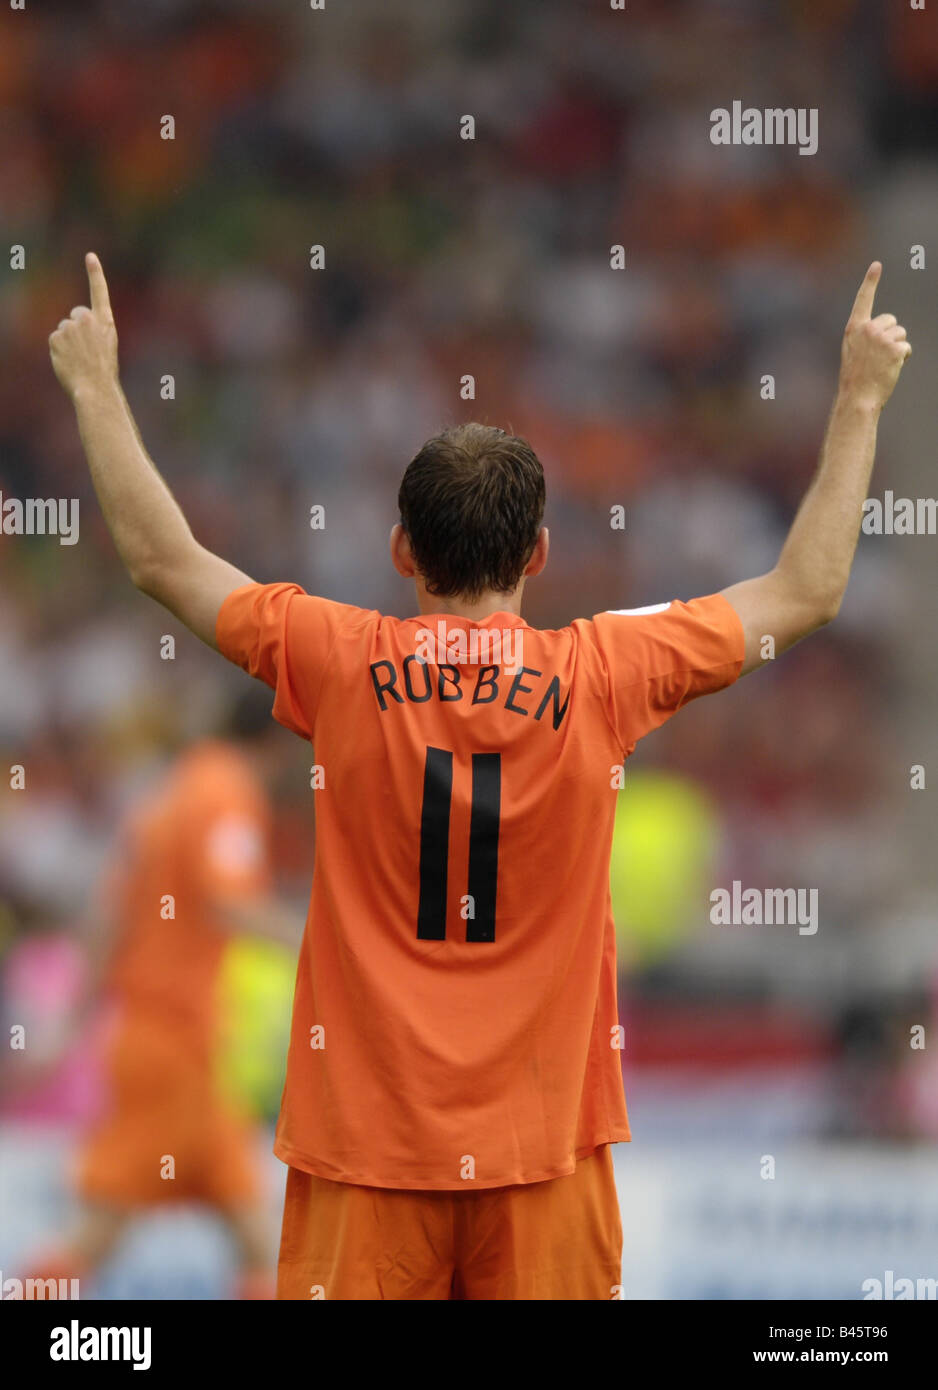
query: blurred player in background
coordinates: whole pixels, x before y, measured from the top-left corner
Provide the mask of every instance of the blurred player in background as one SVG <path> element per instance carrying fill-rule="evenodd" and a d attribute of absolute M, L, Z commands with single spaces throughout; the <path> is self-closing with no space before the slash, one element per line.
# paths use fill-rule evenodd
<path fill-rule="evenodd" d="M 268 938 L 296 950 L 300 924 L 271 893 L 271 809 L 265 787 L 281 759 L 283 740 L 271 735 L 269 699 L 249 693 L 234 703 L 225 737 L 201 741 L 179 756 L 161 783 L 130 816 L 90 934 L 88 976 L 67 1036 L 74 1040 L 102 995 L 116 1007 L 107 1050 L 107 1105 L 103 1117 L 85 1141 L 76 1166 L 82 1213 L 73 1236 L 59 1249 L 38 1258 L 32 1277 L 89 1279 L 114 1250 L 132 1220 L 142 1212 L 169 1203 L 200 1201 L 217 1210 L 233 1238 L 238 1260 L 237 1297 L 273 1297 L 273 1280 L 257 1157 L 257 1129 L 239 1109 L 224 1065 L 225 967 L 234 939 Z"/>
<path fill-rule="evenodd" d="M 143 447 L 118 382 L 116 330 L 100 262 L 87 257 L 92 307 L 77 306 L 49 338 L 53 367 L 72 401 L 103 514 L 131 578 L 212 646 L 275 688 L 274 716 L 313 745 L 324 774 L 310 910 L 297 979 L 292 1040 L 275 1152 L 289 1165 L 277 1294 L 282 1298 L 499 1299 L 617 1298 L 621 1265 L 621 1233 L 609 1145 L 630 1138 L 621 1077 L 609 868 L 619 770 L 637 743 L 690 700 L 732 684 L 835 617 L 847 586 L 873 463 L 879 415 L 911 350 L 893 314 L 871 314 L 881 266 L 873 262 L 860 288 L 844 335 L 839 385 L 817 471 L 773 570 L 712 595 L 638 610 L 612 610 L 555 632 L 531 629 L 520 616 L 524 585 L 547 564 L 543 471 L 530 445 L 497 429 L 468 423 L 426 442 L 405 472 L 391 545 L 396 570 L 415 583 L 419 615 L 402 621 L 305 594 L 295 584 L 260 584 L 199 545 Z M 511 644 L 512 656 L 479 655 L 482 636 Z"/>

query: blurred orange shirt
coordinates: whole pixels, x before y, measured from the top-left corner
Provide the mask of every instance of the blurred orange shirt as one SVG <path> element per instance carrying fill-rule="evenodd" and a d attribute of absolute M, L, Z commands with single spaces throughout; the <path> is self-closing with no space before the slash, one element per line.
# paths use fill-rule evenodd
<path fill-rule="evenodd" d="M 520 617 L 500 612 L 481 622 L 437 614 L 403 620 L 311 596 L 293 584 L 251 585 L 229 594 L 219 613 L 216 636 L 221 652 L 275 689 L 274 717 L 313 744 L 322 783 L 315 793 L 316 843 L 311 901 L 299 964 L 287 1078 L 274 1152 L 287 1164 L 333 1180 L 401 1189 L 467 1189 L 540 1181 L 567 1174 L 598 1145 L 630 1138 L 621 1075 L 609 869 L 618 769 L 637 741 L 688 701 L 735 681 L 745 652 L 742 628 L 734 609 L 720 595 L 633 612 L 609 612 L 556 631 L 532 630 Z M 471 646 L 499 637 L 502 661 Z"/>
<path fill-rule="evenodd" d="M 142 1024 L 179 1041 L 176 1052 L 198 1067 L 211 1065 L 216 1023 L 216 989 L 222 953 L 231 936 L 218 916 L 225 901 L 242 902 L 268 890 L 270 880 L 269 849 L 270 812 L 266 796 L 245 757 L 233 746 L 220 741 L 203 741 L 180 757 L 164 781 L 130 820 L 121 863 L 112 882 L 116 937 L 108 983 L 120 1007 L 121 1033 L 137 1035 Z"/>

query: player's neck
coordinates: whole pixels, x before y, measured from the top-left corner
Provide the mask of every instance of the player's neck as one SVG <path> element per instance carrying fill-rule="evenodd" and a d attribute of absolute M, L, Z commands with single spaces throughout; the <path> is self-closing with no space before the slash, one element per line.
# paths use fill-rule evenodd
<path fill-rule="evenodd" d="M 506 593 L 490 591 L 470 600 L 457 595 L 437 596 L 429 594 L 421 584 L 417 587 L 418 609 L 421 616 L 445 615 L 464 618 L 476 622 L 481 622 L 495 614 L 504 613 L 520 616 L 523 587 L 523 582 L 516 590 Z"/>

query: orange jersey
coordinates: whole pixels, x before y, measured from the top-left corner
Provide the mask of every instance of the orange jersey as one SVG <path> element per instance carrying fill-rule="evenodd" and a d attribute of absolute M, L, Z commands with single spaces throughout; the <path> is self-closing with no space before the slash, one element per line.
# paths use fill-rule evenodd
<path fill-rule="evenodd" d="M 735 681 L 745 653 L 742 627 L 732 606 L 719 595 L 632 613 L 605 613 L 557 631 L 536 631 L 515 615 L 498 613 L 481 622 L 434 615 L 401 620 L 311 596 L 291 584 L 249 585 L 230 593 L 218 614 L 217 641 L 222 653 L 275 689 L 274 716 L 312 744 L 317 768 L 315 862 L 309 915 L 299 963 L 288 1073 L 274 1152 L 286 1163 L 320 1177 L 385 1188 L 464 1189 L 543 1181 L 567 1174 L 598 1145 L 630 1138 L 621 1077 L 609 869 L 618 769 L 640 739 L 689 700 Z"/>
<path fill-rule="evenodd" d="M 217 1014 L 221 960 L 229 935 L 219 915 L 227 901 L 242 901 L 266 890 L 269 880 L 267 799 L 245 759 L 232 745 L 205 741 L 184 755 L 132 820 L 113 890 L 117 935 L 109 982 L 119 1010 L 108 1053 L 109 1106 L 79 1153 L 79 1188 L 86 1197 L 117 1204 L 151 1204 L 201 1198 L 229 1210 L 253 1199 L 258 1189 L 250 1135 L 220 1090 L 216 1074 Z M 174 1155 L 174 1181 L 163 1180 L 166 1154 Z"/>
<path fill-rule="evenodd" d="M 114 891 L 117 934 L 109 981 L 125 1019 L 149 1019 L 168 1034 L 179 1036 L 193 1061 L 206 1062 L 213 1042 L 215 992 L 221 955 L 229 936 L 218 916 L 221 903 L 257 896 L 269 885 L 269 811 L 266 797 L 244 757 L 229 744 L 206 740 L 182 756 L 164 782 L 132 820 Z"/>

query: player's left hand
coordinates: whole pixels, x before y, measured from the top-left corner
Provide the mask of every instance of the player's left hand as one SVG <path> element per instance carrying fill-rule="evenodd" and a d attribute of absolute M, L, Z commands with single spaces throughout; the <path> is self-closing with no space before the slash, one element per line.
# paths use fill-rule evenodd
<path fill-rule="evenodd" d="M 73 402 L 79 389 L 106 387 L 116 382 L 118 377 L 117 335 L 106 282 L 100 260 L 93 252 L 84 258 L 88 275 L 91 307 L 77 306 L 71 310 L 70 317 L 62 320 L 49 338 L 51 362 L 57 378 Z"/>
<path fill-rule="evenodd" d="M 882 264 L 875 260 L 870 266 L 859 289 L 843 336 L 840 379 L 840 388 L 847 395 L 881 410 L 888 400 L 897 382 L 901 368 L 912 352 L 905 329 L 890 312 L 873 316 L 874 297 L 882 272 Z"/>

